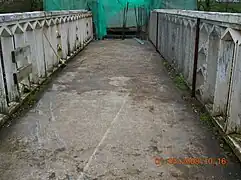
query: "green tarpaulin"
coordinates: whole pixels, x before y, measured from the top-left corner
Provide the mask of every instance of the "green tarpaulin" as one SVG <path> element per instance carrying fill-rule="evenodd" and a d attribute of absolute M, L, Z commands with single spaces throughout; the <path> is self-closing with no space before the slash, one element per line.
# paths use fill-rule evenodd
<path fill-rule="evenodd" d="M 196 0 L 45 0 L 44 3 L 44 11 L 65 10 L 88 9 L 92 11 L 97 37 L 101 38 L 106 35 L 107 31 L 107 27 L 115 27 L 122 26 L 125 22 L 127 26 L 135 26 L 137 25 L 141 26 L 148 22 L 143 19 L 143 16 L 148 18 L 149 12 L 153 9 L 165 8 L 172 9 L 188 9 L 192 10 L 196 9 L 197 5 L 196 4 Z"/>

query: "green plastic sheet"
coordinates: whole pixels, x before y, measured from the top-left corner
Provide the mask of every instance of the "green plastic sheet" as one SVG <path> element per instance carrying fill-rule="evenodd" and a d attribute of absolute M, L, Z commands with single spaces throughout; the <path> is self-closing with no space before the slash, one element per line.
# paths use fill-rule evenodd
<path fill-rule="evenodd" d="M 186 9 L 193 10 L 197 8 L 196 0 L 44 0 L 44 11 L 64 10 L 68 10 L 87 9 L 92 11 L 93 17 L 96 33 L 98 38 L 104 37 L 107 33 L 107 28 L 114 27 L 122 27 L 125 22 L 126 27 L 138 26 L 136 25 L 143 26 L 148 22 L 150 11 L 154 9 L 166 8 L 171 9 Z"/>

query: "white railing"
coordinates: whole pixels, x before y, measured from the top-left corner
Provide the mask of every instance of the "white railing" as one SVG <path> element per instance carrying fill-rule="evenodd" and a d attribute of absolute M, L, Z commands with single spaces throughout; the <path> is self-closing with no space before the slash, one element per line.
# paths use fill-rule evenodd
<path fill-rule="evenodd" d="M 151 14 L 150 21 L 149 38 L 163 57 L 170 63 L 174 65 L 179 72 L 181 72 L 186 81 L 193 89 L 193 93 L 200 99 L 215 118 L 220 127 L 228 134 L 233 133 L 241 133 L 241 46 L 241 14 L 192 11 L 180 10 L 154 10 Z"/>
<path fill-rule="evenodd" d="M 83 10 L 78 10 L 76 11 L 66 11 L 44 12 L 34 12 L 24 13 L 4 14 L 0 15 L 0 95 L 0 112 L 6 114 L 15 106 L 24 99 L 27 93 L 33 90 L 36 86 L 42 82 L 56 70 L 59 68 L 60 64 L 67 60 L 79 51 L 84 48 L 93 37 L 92 26 L 92 16 L 90 12 Z"/>

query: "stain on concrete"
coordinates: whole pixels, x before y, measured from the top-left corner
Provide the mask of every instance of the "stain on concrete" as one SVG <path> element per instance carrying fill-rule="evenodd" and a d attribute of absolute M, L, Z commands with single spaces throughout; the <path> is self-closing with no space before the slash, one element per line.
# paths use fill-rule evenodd
<path fill-rule="evenodd" d="M 52 83 L 41 99 L 29 112 L 15 120 L 9 127 L 4 127 L 0 133 L 0 179 L 5 180 L 13 179 L 26 180 L 46 180 L 50 179 L 63 180 L 93 179 L 104 180 L 122 179 L 131 180 L 188 180 L 236 180 L 241 179 L 241 168 L 239 163 L 227 157 L 210 130 L 204 127 L 198 116 L 183 98 L 173 82 L 168 76 L 161 59 L 150 44 L 141 45 L 134 40 L 106 40 L 91 43 L 88 47 L 72 61 L 66 67 Z M 157 156 L 164 158 L 172 157 L 177 158 L 191 157 L 198 158 L 227 158 L 228 162 L 227 166 L 217 165 L 176 165 L 164 164 L 158 167 L 153 158 Z"/>
<path fill-rule="evenodd" d="M 120 86 L 125 86 L 127 81 L 128 81 L 132 78 L 121 76 L 123 77 L 111 77 L 110 80 L 109 84 L 111 84 L 111 85 L 119 87 Z"/>

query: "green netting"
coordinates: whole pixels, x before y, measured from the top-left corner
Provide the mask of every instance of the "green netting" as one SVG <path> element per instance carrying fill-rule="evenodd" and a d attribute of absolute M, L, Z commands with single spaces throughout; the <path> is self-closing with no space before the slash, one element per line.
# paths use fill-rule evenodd
<path fill-rule="evenodd" d="M 92 10 L 95 27 L 96 33 L 98 38 L 101 38 L 106 35 L 108 27 L 122 27 L 125 23 L 127 27 L 136 26 L 142 26 L 148 21 L 144 20 L 149 18 L 149 12 L 153 9 L 165 8 L 174 9 L 189 9 L 191 10 L 196 9 L 197 5 L 196 4 L 196 0 L 44 0 L 44 11 L 63 10 L 87 9 Z"/>

